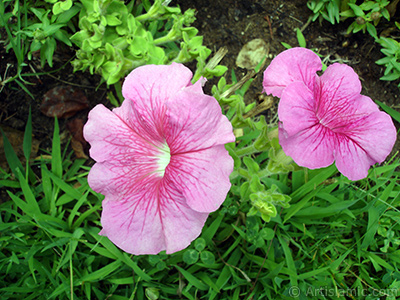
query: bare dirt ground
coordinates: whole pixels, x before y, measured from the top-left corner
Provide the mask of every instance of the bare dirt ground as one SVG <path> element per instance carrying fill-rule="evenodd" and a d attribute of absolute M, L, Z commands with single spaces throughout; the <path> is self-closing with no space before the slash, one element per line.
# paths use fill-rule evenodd
<path fill-rule="evenodd" d="M 239 79 L 248 72 L 236 66 L 235 62 L 240 49 L 248 42 L 256 38 L 263 39 L 269 46 L 270 59 L 285 49 L 280 42 L 284 42 L 293 46 L 298 46 L 295 29 L 302 28 L 308 46 L 328 58 L 328 64 L 336 61 L 346 63 L 355 69 L 363 84 L 363 94 L 380 101 L 398 110 L 399 89 L 396 82 L 386 82 L 379 80 L 383 73 L 383 68 L 375 64 L 375 61 L 383 57 L 380 48 L 368 34 L 359 33 L 347 35 L 346 30 L 351 21 L 346 21 L 338 25 L 332 25 L 326 21 L 306 24 L 311 12 L 306 6 L 307 0 L 284 1 L 280 0 L 213 0 L 180 0 L 171 2 L 171 6 L 179 5 L 182 9 L 195 8 L 197 12 L 197 19 L 193 25 L 199 29 L 199 34 L 204 36 L 204 44 L 215 52 L 222 47 L 227 47 L 228 53 L 221 63 L 229 67 L 227 75 L 229 81 L 232 69 Z M 37 145 L 42 150 L 50 150 L 53 128 L 53 119 L 44 115 L 40 109 L 44 94 L 56 86 L 71 86 L 80 89 L 88 102 L 88 107 L 72 117 L 60 120 L 61 131 L 67 141 L 70 134 L 66 125 L 68 121 L 79 119 L 84 122 L 89 110 L 98 103 L 109 104 L 106 95 L 106 85 L 99 86 L 100 77 L 80 72 L 73 73 L 69 60 L 74 56 L 74 50 L 60 47 L 55 54 L 55 71 L 48 75 L 40 75 L 44 71 L 49 71 L 48 67 L 42 70 L 38 59 L 30 62 L 30 66 L 23 68 L 26 73 L 38 73 L 34 76 L 24 77 L 29 83 L 27 86 L 34 98 L 28 95 L 15 83 L 5 85 L 0 95 L 0 125 L 6 132 L 23 132 L 30 106 L 32 110 L 33 130 Z M 14 75 L 16 70 L 16 61 L 13 52 L 5 53 L 4 44 L 0 44 L 0 73 L 3 77 L 7 67 L 9 75 Z M 260 71 L 246 96 L 246 102 L 257 101 L 257 97 L 262 91 L 262 73 Z M 379 33 L 394 25 L 383 20 L 377 28 Z M 276 110 L 272 109 L 265 113 L 269 119 L 275 114 Z M 206 84 L 205 91 L 210 90 L 215 81 L 212 80 Z M 394 150 L 400 149 L 398 142 Z"/>

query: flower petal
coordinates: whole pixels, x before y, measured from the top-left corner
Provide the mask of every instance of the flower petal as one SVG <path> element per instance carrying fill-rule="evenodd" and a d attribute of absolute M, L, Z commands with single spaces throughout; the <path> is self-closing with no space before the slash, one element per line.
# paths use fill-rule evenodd
<path fill-rule="evenodd" d="M 157 172 L 158 164 L 157 165 L 158 158 L 161 152 L 157 146 L 145 140 L 124 121 L 116 112 L 121 115 L 130 109 L 132 104 L 125 100 L 121 107 L 112 112 L 102 105 L 97 105 L 89 114 L 89 119 L 84 128 L 84 137 L 91 144 L 90 155 L 97 162 L 92 168 L 89 174 L 88 179 L 89 184 L 94 191 L 107 195 L 112 194 L 119 199 L 123 197 L 125 189 L 133 189 L 128 183 L 140 185 L 142 179 L 150 174 Z"/>
<path fill-rule="evenodd" d="M 316 72 L 321 70 L 322 66 L 320 58 L 312 51 L 308 49 L 298 47 L 296 48 L 289 49 L 282 52 L 274 58 L 268 67 L 264 72 L 263 86 L 266 93 L 277 97 L 281 96 L 283 90 L 292 82 L 301 81 L 311 90 L 313 90 L 315 77 L 317 76 Z"/>
<path fill-rule="evenodd" d="M 199 92 L 198 87 L 199 81 L 196 84 L 181 91 L 174 97 L 169 99 L 167 103 L 167 112 L 169 127 L 166 138 L 168 144 L 173 154 L 182 153 L 204 149 L 211 147 L 215 145 L 219 145 L 235 141 L 232 126 L 227 117 L 222 114 L 221 109 L 217 101 L 212 97 Z"/>
<path fill-rule="evenodd" d="M 396 140 L 397 134 L 395 127 L 390 116 L 383 112 L 377 111 L 349 125 L 347 131 L 343 131 L 341 135 L 335 151 L 336 164 L 339 171 L 351 180 L 358 180 L 366 177 L 370 166 L 384 161 L 391 151 Z M 369 98 L 364 96 L 362 97 Z"/>
<path fill-rule="evenodd" d="M 122 87 L 122 92 L 125 99 L 133 102 L 134 109 L 134 113 L 127 116 L 128 123 L 131 119 L 135 126 L 139 126 L 138 130 L 150 140 L 157 140 L 157 137 L 164 136 L 167 129 L 165 117 L 166 108 L 165 104 L 168 100 L 176 95 L 180 91 L 186 87 L 191 85 L 192 72 L 188 68 L 181 64 L 172 63 L 171 65 L 147 65 L 134 69 L 126 78 Z"/>
<path fill-rule="evenodd" d="M 123 250 L 129 253 L 137 255 L 144 254 L 156 254 L 166 249 L 167 254 L 181 250 L 188 246 L 200 234 L 208 215 L 207 213 L 200 213 L 195 211 L 188 207 L 183 196 L 172 183 L 160 178 L 153 177 L 149 179 L 145 187 L 122 201 L 107 201 L 107 197 L 103 202 L 103 209 L 101 221 L 103 227 L 102 234 L 107 236 L 111 241 Z"/>
<path fill-rule="evenodd" d="M 233 170 L 233 160 L 229 155 L 223 144 L 203 150 L 179 154 L 172 156 L 170 164 L 167 168 L 165 175 L 168 175 L 185 197 L 188 205 L 193 209 L 200 212 L 212 212 L 219 208 L 225 199 L 231 185 L 228 177 Z"/>
<path fill-rule="evenodd" d="M 314 96 L 316 100 L 316 115 L 321 122 L 321 123 L 330 128 L 346 126 L 354 117 L 359 118 L 355 116 L 353 110 L 355 101 L 360 97 L 361 88 L 361 83 L 357 75 L 352 68 L 346 65 L 335 63 L 327 68 L 324 73 L 316 82 L 316 87 L 314 91 Z M 369 110 L 370 106 L 366 109 Z"/>
<path fill-rule="evenodd" d="M 289 135 L 282 126 L 279 131 L 279 141 L 282 148 L 286 155 L 289 156 L 300 166 L 306 167 L 310 169 L 322 168 L 330 165 L 334 162 L 333 149 L 335 149 L 336 137 L 332 131 L 325 127 L 319 124 L 303 130 L 294 135 Z"/>
<path fill-rule="evenodd" d="M 313 126 L 319 122 L 316 117 L 314 109 L 315 105 L 315 100 L 312 91 L 302 82 L 295 82 L 288 85 L 286 89 L 282 93 L 278 108 L 278 115 L 283 127 L 287 133 L 290 136 Z"/>

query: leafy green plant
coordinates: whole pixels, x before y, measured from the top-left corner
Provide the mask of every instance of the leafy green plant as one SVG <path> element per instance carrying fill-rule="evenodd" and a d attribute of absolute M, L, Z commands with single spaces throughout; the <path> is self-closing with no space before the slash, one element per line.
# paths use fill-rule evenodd
<path fill-rule="evenodd" d="M 383 80 L 390 81 L 396 80 L 400 78 L 400 43 L 394 39 L 382 37 L 376 40 L 382 47 L 381 51 L 385 56 L 385 57 L 375 62 L 379 65 L 385 66 L 384 76 L 379 79 Z M 396 27 L 400 30 L 400 23 L 396 23 Z M 398 86 L 400 87 L 400 83 Z"/>
<path fill-rule="evenodd" d="M 377 33 L 375 27 L 383 16 L 386 20 L 390 20 L 390 16 L 386 6 L 391 3 L 387 0 L 376 0 L 374 1 L 366 1 L 359 5 L 354 4 L 357 1 L 348 1 L 347 6 L 348 4 L 349 9 L 343 11 L 339 14 L 345 18 L 356 18 L 354 22 L 350 25 L 347 31 L 355 33 L 362 30 L 365 34 L 366 29 L 374 38 L 377 38 Z"/>
<path fill-rule="evenodd" d="M 400 204 L 399 163 L 395 162 L 371 169 L 368 178 L 355 183 L 337 174 L 335 166 L 314 170 L 298 168 L 291 162 L 282 160 L 277 140 L 276 126 L 273 120 L 269 123 L 257 113 L 270 106 L 268 98 L 260 104 L 245 104 L 246 93 L 255 74 L 251 72 L 241 81 L 232 72 L 232 84 L 222 77 L 212 91 L 226 111 L 226 115 L 233 122 L 238 141 L 227 146 L 234 159 L 235 171 L 231 176 L 232 188 L 221 208 L 209 217 L 200 236 L 186 249 L 170 255 L 165 254 L 134 256 L 126 254 L 99 233 L 102 196 L 91 190 L 86 179 L 89 168 L 83 159 L 72 159 L 72 154 L 61 143 L 58 122 L 54 124 L 52 147 L 44 158 L 29 162 L 32 127 L 28 118 L 24 140 L 24 155 L 29 161 L 25 164 L 20 162 L 7 139 L 3 135 L 5 152 L 11 171 L 0 170 L 0 186 L 7 195 L 0 204 L 0 298 L 9 299 L 178 299 L 293 299 L 293 286 L 300 291 L 299 299 L 321 299 L 330 297 L 336 299 L 396 299 L 400 292 L 398 237 L 400 233 L 399 209 Z M 261 211 L 250 201 L 259 188 L 273 204 L 277 214 L 267 214 L 268 220 L 263 220 Z M 269 163 L 275 156 L 276 164 Z"/>
<path fill-rule="evenodd" d="M 57 41 L 60 41 L 71 47 L 72 45 L 69 39 L 70 35 L 65 29 L 67 27 L 72 27 L 70 21 L 78 13 L 80 9 L 78 5 L 73 5 L 72 0 L 64 2 L 51 1 L 51 3 L 44 3 L 40 6 L 34 6 L 27 1 L 23 1 L 23 5 L 18 0 L 14 1 L 5 1 L 0 4 L 0 26 L 5 27 L 8 37 L 6 44 L 6 50 L 8 51 L 12 48 L 17 57 L 18 63 L 18 73 L 20 74 L 25 62 L 25 55 L 31 60 L 34 52 L 40 51 L 40 56 L 42 67 L 47 62 L 51 67 L 53 64 L 53 55 L 57 45 Z M 17 22 L 10 22 L 11 18 L 16 18 Z"/>
<path fill-rule="evenodd" d="M 341 0 L 309 0 L 307 3 L 307 7 L 314 13 L 311 17 L 311 21 L 319 20 L 324 19 L 328 21 L 332 24 L 339 23 L 340 17 L 340 6 Z"/>
<path fill-rule="evenodd" d="M 79 27 L 80 31 L 70 38 L 79 48 L 77 52 L 77 59 L 72 62 L 76 71 L 89 69 L 90 73 L 99 73 L 108 84 L 114 84 L 129 72 L 140 65 L 149 64 L 165 64 L 171 62 L 186 62 L 196 58 L 201 66 L 212 51 L 202 45 L 202 37 L 197 36 L 197 29 L 188 26 L 194 21 L 194 10 L 189 9 L 183 15 L 178 7 L 168 7 L 166 1 L 156 0 L 151 6 L 149 1 L 144 1 L 134 8 L 132 1 L 128 6 L 119 0 L 87 0 L 82 2 L 83 6 L 80 15 Z"/>
<path fill-rule="evenodd" d="M 311 0 L 307 2 L 308 7 L 312 10 L 313 14 L 310 18 L 310 21 L 314 21 L 317 19 L 324 19 L 333 24 L 338 23 L 347 19 L 353 19 L 353 21 L 347 29 L 347 33 L 368 32 L 382 48 L 381 51 L 386 56 L 375 62 L 385 67 L 384 75 L 379 79 L 389 81 L 399 80 L 400 76 L 400 45 L 398 41 L 390 37 L 380 37 L 376 28 L 382 18 L 388 21 L 390 20 L 390 13 L 388 9 L 391 2 L 387 0 L 376 0 L 372 1 L 366 0 L 358 4 L 356 0 Z M 400 24 L 395 22 L 396 27 L 400 30 Z"/>
<path fill-rule="evenodd" d="M 355 19 L 351 25 L 349 26 L 347 31 L 355 33 L 362 30 L 364 33 L 366 29 L 375 38 L 376 34 L 375 26 L 379 23 L 381 16 L 388 20 L 390 19 L 389 13 L 386 8 L 391 2 L 387 0 L 375 0 L 373 1 L 367 0 L 357 6 L 356 0 L 309 0 L 307 3 L 308 8 L 314 13 L 310 18 L 311 21 L 320 20 L 324 19 L 328 21 L 333 25 L 348 18 Z"/>

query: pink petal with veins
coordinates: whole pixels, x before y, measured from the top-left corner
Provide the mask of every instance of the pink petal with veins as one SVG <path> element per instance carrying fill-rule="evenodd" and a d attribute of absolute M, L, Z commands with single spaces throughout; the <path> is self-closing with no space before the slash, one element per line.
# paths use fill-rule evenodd
<path fill-rule="evenodd" d="M 321 70 L 322 66 L 320 59 L 313 51 L 304 48 L 296 47 L 282 52 L 274 58 L 268 67 L 264 72 L 263 86 L 266 93 L 280 98 L 283 91 L 291 82 L 302 81 L 311 91 L 313 88 L 316 72 Z"/>
<path fill-rule="evenodd" d="M 200 81 L 192 86 L 190 82 L 192 75 L 189 69 L 179 64 L 173 64 L 169 66 L 144 66 L 136 69 L 128 76 L 123 86 L 123 94 L 126 99 L 120 107 L 110 111 L 100 104 L 89 113 L 89 119 L 84 129 L 84 137 L 91 145 L 90 155 L 96 162 L 88 176 L 89 185 L 96 191 L 105 195 L 101 220 L 103 228 L 101 234 L 105 235 L 120 248 L 132 254 L 155 254 L 163 250 L 172 253 L 187 247 L 199 234 L 209 213 L 216 210 L 224 200 L 230 187 L 229 176 L 233 168 L 233 161 L 223 144 L 235 141 L 230 122 L 222 114 L 220 106 L 214 98 L 203 94 Z"/>
<path fill-rule="evenodd" d="M 358 180 L 366 177 L 371 165 L 383 162 L 391 150 L 396 140 L 397 134 L 391 118 L 385 113 L 380 111 L 376 104 L 368 97 L 360 95 L 361 83 L 357 75 L 351 67 L 340 64 L 334 64 L 328 67 L 322 76 L 318 77 L 316 73 L 312 77 L 315 61 L 311 64 L 298 53 L 316 58 L 307 51 L 299 50 L 286 50 L 271 63 L 272 67 L 266 70 L 268 76 L 264 81 L 277 84 L 270 91 L 279 91 L 281 98 L 278 109 L 280 124 L 279 137 L 282 148 L 287 155 L 292 157 L 297 164 L 312 169 L 326 167 L 335 161 L 339 171 L 351 180 Z M 287 73 L 278 74 L 279 65 Z M 303 65 L 305 70 L 297 71 Z M 289 65 L 294 67 L 290 70 Z M 309 74 L 304 76 L 298 74 Z"/>

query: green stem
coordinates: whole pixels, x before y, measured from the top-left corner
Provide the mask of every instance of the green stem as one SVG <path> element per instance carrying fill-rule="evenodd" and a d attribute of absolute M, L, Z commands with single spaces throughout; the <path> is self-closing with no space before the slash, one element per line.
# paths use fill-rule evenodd
<path fill-rule="evenodd" d="M 141 22 L 146 21 L 150 19 L 155 19 L 157 16 L 152 15 L 148 13 L 147 13 L 140 15 L 134 18 L 136 19 L 136 20 Z"/>
<path fill-rule="evenodd" d="M 238 156 L 243 157 L 241 156 L 252 155 L 250 154 L 261 152 L 257 150 L 254 146 L 255 145 L 251 145 L 246 147 L 245 147 L 237 150 L 236 153 Z"/>
<path fill-rule="evenodd" d="M 263 178 L 268 177 L 275 174 L 276 173 L 271 172 L 266 168 L 264 169 L 259 171 L 258 174 L 258 175 L 260 179 Z"/>
<path fill-rule="evenodd" d="M 153 41 L 154 45 L 158 45 L 167 43 L 175 41 L 179 39 L 179 37 L 170 38 L 169 35 L 170 34 L 168 34 L 164 36 L 156 39 Z"/>
<path fill-rule="evenodd" d="M 236 179 L 237 177 L 241 176 L 249 180 L 251 179 L 251 176 L 249 174 L 248 170 L 247 170 L 243 168 L 238 168 L 238 169 L 233 171 L 230 176 L 230 180 Z"/>

